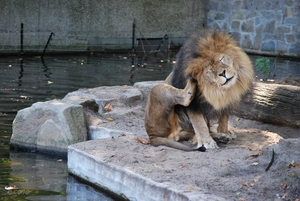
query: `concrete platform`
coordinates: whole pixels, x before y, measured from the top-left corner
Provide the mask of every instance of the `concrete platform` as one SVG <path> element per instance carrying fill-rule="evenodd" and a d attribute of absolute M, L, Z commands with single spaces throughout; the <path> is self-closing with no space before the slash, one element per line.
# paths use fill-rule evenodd
<path fill-rule="evenodd" d="M 138 143 L 133 135 L 120 135 L 120 136 L 107 139 L 95 140 L 83 142 L 69 146 L 68 151 L 68 166 L 69 172 L 95 185 L 108 190 L 118 195 L 131 200 L 156 201 L 170 200 L 175 201 L 186 201 L 184 200 L 197 201 L 216 200 L 221 201 L 225 199 L 216 196 L 180 182 L 180 178 L 177 182 L 168 179 L 168 174 L 164 178 L 165 170 L 155 167 L 155 160 L 162 162 L 164 157 L 168 157 L 168 153 L 172 154 L 172 149 L 163 148 L 156 152 L 157 148 L 151 146 Z M 160 156 L 162 151 L 165 153 L 163 157 Z M 161 174 L 157 174 L 156 170 L 161 171 Z M 178 150 L 175 150 L 175 155 Z"/>

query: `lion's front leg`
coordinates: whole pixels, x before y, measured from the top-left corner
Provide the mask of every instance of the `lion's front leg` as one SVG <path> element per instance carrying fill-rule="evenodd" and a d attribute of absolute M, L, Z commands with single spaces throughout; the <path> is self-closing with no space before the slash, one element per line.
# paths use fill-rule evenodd
<path fill-rule="evenodd" d="M 209 127 L 208 129 L 207 123 L 203 115 L 190 110 L 188 110 L 188 115 L 194 129 L 197 146 L 199 149 L 203 144 L 205 148 L 218 148 L 218 146 L 216 142 L 214 141 L 209 132 Z"/>
<path fill-rule="evenodd" d="M 228 141 L 229 141 L 236 138 L 236 134 L 233 132 L 228 130 L 228 121 L 229 117 L 227 113 L 224 113 L 219 117 L 218 122 L 219 123 L 217 128 L 217 132 L 211 132 L 211 136 L 218 142 L 223 143 L 228 143 Z"/>
<path fill-rule="evenodd" d="M 219 118 L 218 121 L 219 124 L 217 130 L 220 133 L 227 133 L 228 131 L 228 121 L 229 117 L 228 114 L 224 113 L 222 113 Z"/>

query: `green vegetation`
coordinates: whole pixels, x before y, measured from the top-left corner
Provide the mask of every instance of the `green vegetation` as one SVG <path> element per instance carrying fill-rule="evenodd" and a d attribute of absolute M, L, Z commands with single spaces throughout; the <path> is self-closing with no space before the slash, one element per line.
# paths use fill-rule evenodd
<path fill-rule="evenodd" d="M 257 58 L 255 62 L 256 70 L 261 72 L 261 73 L 265 75 L 266 74 L 270 72 L 271 68 L 269 62 L 270 64 L 270 60 L 267 58 L 263 57 L 261 58 Z"/>

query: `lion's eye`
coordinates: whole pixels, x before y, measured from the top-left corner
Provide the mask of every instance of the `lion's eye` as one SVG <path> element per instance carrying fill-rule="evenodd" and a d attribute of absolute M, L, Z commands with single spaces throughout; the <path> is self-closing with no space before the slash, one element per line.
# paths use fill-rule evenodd
<path fill-rule="evenodd" d="M 222 61 L 224 57 L 224 56 L 218 61 L 222 62 Z"/>

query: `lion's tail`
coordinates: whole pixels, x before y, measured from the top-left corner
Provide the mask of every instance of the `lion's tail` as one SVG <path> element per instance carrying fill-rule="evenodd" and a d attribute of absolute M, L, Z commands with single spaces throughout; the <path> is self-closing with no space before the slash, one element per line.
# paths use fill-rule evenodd
<path fill-rule="evenodd" d="M 207 149 L 203 146 L 199 148 L 189 146 L 179 142 L 173 140 L 173 139 L 158 137 L 151 139 L 151 144 L 154 146 L 158 146 L 162 145 L 173 148 L 185 151 L 201 151 L 203 152 Z"/>

